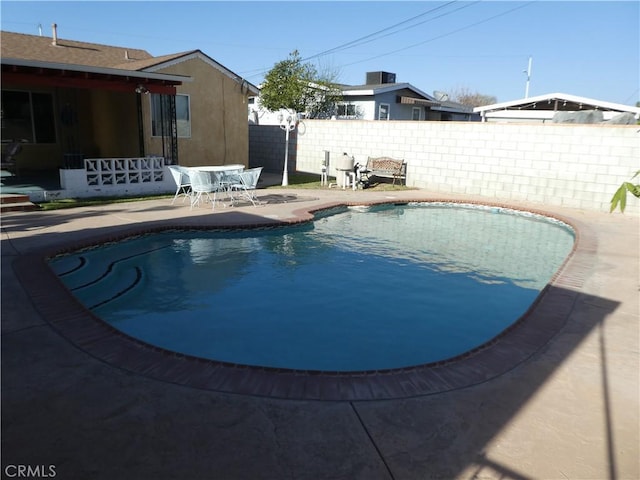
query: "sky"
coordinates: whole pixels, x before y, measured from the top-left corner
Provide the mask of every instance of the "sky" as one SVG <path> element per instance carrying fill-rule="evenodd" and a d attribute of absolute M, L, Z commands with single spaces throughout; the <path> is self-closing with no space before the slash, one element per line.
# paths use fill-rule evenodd
<path fill-rule="evenodd" d="M 254 85 L 259 85 L 268 71 L 295 50 L 319 72 L 331 74 L 339 83 L 357 85 L 365 83 L 366 72 L 383 71 L 396 73 L 396 81 L 409 83 L 424 92 L 471 93 L 493 96 L 500 102 L 524 98 L 528 86 L 529 96 L 564 93 L 633 106 L 640 100 L 640 1 L 448 1 L 243 1 L 111 1 L 4 1 L 0 2 L 0 23 L 3 31 L 51 36 L 51 24 L 56 22 L 59 38 L 146 50 L 155 56 L 198 49 Z"/>

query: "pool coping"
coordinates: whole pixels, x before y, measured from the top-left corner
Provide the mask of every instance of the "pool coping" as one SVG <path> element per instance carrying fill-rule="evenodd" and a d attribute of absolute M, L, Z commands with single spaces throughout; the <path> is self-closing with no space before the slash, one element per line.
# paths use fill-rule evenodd
<path fill-rule="evenodd" d="M 275 221 L 269 218 L 249 224 L 193 226 L 172 218 L 147 228 L 136 227 L 120 228 L 117 233 L 97 236 L 72 244 L 50 246 L 18 257 L 13 263 L 16 275 L 44 320 L 58 333 L 87 354 L 114 367 L 157 380 L 199 389 L 282 399 L 336 401 L 386 400 L 436 394 L 467 387 L 488 381 L 510 371 L 542 349 L 565 326 L 580 290 L 594 262 L 597 245 L 595 231 L 577 219 L 541 210 L 491 202 L 427 198 L 413 200 L 383 200 L 360 202 L 337 201 L 293 210 L 293 219 Z M 471 351 L 448 360 L 412 367 L 362 372 L 331 372 L 305 371 L 237 365 L 180 354 L 147 344 L 124 334 L 100 319 L 80 303 L 63 284 L 47 263 L 48 258 L 67 252 L 136 235 L 171 229 L 214 229 L 261 228 L 295 224 L 313 220 L 315 213 L 339 207 L 386 204 L 390 203 L 435 203 L 477 205 L 501 208 L 540 215 L 566 223 L 575 231 L 575 241 L 572 251 L 524 315 L 494 339 Z"/>

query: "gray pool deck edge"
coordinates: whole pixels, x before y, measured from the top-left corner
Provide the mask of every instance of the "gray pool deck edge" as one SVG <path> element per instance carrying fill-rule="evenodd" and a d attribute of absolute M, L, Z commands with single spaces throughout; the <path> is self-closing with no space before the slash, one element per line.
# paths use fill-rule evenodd
<path fill-rule="evenodd" d="M 156 351 L 148 358 L 148 347 L 130 345 L 113 333 L 103 334 L 87 326 L 86 313 L 50 287 L 42 254 L 93 242 L 94 237 L 117 238 L 126 232 L 157 229 L 169 224 L 200 227 L 308 220 L 308 211 L 332 205 L 425 200 L 500 203 L 481 198 L 435 195 L 422 191 L 383 192 L 319 191 L 267 191 L 291 200 L 271 205 L 222 209 L 214 213 L 162 200 L 51 212 L 12 213 L 3 216 L 2 256 L 3 464 L 20 459 L 51 458 L 59 469 L 85 473 L 92 457 L 100 467 L 91 478 L 107 478 L 116 471 L 119 478 L 180 478 L 175 469 L 192 461 L 190 478 L 421 478 L 467 478 L 470 471 L 480 471 L 489 479 L 514 471 L 524 478 L 573 478 L 638 477 L 638 227 L 638 218 L 534 205 L 512 204 L 506 206 L 546 212 L 576 226 L 580 234 L 577 249 L 529 317 L 530 321 L 495 344 L 500 347 L 489 360 L 478 362 L 489 350 L 478 351 L 472 361 L 429 368 L 428 374 L 388 372 L 350 377 L 346 383 L 341 375 L 293 375 L 289 372 L 266 372 L 204 363 L 197 372 L 184 359 Z M 147 464 L 126 471 L 108 462 L 109 453 L 90 450 L 82 462 L 69 449 L 83 438 L 105 443 L 86 432 L 74 439 L 49 404 L 52 399 L 67 398 L 72 404 L 123 376 L 140 396 L 164 390 L 182 398 L 176 404 L 188 405 L 192 394 L 197 405 L 187 416 L 202 412 L 202 402 L 240 403 L 246 411 L 294 410 L 301 425 L 309 419 L 303 411 L 316 418 L 337 414 L 335 405 L 351 405 L 337 416 L 348 420 L 332 429 L 314 423 L 316 430 L 275 437 L 263 424 L 235 428 L 211 427 L 210 433 L 232 432 L 239 444 L 254 443 L 246 436 L 253 428 L 266 443 L 269 458 L 252 462 L 218 444 L 217 454 L 228 460 L 196 461 L 182 448 L 157 439 L 174 457 L 164 477 Z M 549 426 L 540 417 L 572 406 L 535 402 L 536 419 L 520 418 L 526 402 L 513 401 L 509 422 L 499 422 L 499 390 L 518 397 L 512 386 L 539 375 L 539 371 L 548 371 L 531 396 L 539 396 L 543 390 L 575 401 L 575 391 L 589 387 L 591 395 L 576 411 L 592 412 L 599 422 L 585 417 L 584 423 L 593 427 L 580 441 L 568 442 L 576 433 L 573 413 L 563 437 L 557 419 Z M 558 371 L 568 368 L 585 374 L 585 364 L 594 366 L 580 384 L 553 390 Z M 293 442 L 325 449 L 330 461 L 322 466 L 314 455 L 294 449 Z M 495 442 L 503 436 L 520 437 L 532 453 L 523 458 L 517 444 L 498 447 Z M 481 419 L 471 407 L 467 413 L 457 404 L 471 406 L 469 395 L 490 406 Z M 133 415 L 140 425 L 139 410 L 118 411 L 117 418 L 125 432 Z M 455 438 L 446 431 L 433 433 L 434 425 L 450 423 L 453 412 L 458 423 Z M 59 426 L 59 445 L 49 437 L 37 438 L 48 423 Z M 437 447 L 447 441 L 452 451 L 435 460 L 428 446 Z M 100 369 L 95 381 L 84 384 L 81 371 Z M 83 367 L 70 370 L 62 359 L 70 355 Z M 602 352 L 607 351 L 607 385 L 602 380 Z M 51 415 L 29 415 L 24 402 Z M 47 387 L 33 387 L 33 379 L 45 375 Z M 101 416 L 87 407 L 79 409 L 88 419 Z M 284 444 L 298 453 L 294 458 L 280 451 Z M 155 401 L 149 403 L 159 412 L 172 409 Z M 559 457 L 557 463 L 543 459 L 539 451 Z M 39 352 L 49 354 L 35 363 L 27 360 Z M 553 430 L 556 448 L 543 432 Z M 549 322 L 545 336 L 535 326 Z M 35 447 L 47 446 L 49 454 L 36 453 Z M 130 394 L 116 391 L 111 394 L 123 400 Z M 476 432 L 483 425 L 491 431 L 491 435 Z M 412 442 L 421 442 L 425 449 L 410 448 Z M 189 431 L 180 431 L 176 437 L 189 438 Z M 59 391 L 61 385 L 74 385 L 75 389 Z M 152 455 L 146 445 L 134 449 Z M 607 331 L 605 351 L 602 345 L 602 331 Z M 158 428 L 142 421 L 143 430 Z M 413 421 L 406 416 L 409 409 L 415 417 Z M 274 374 L 283 379 L 274 383 Z M 442 409 L 450 403 L 451 412 Z"/>
<path fill-rule="evenodd" d="M 135 225 L 122 232 L 96 237 L 77 244 L 66 242 L 15 259 L 14 269 L 20 282 L 27 290 L 37 310 L 46 313 L 46 320 L 55 330 L 91 356 L 133 373 L 148 376 L 157 380 L 208 390 L 296 400 L 375 400 L 394 399 L 440 393 L 484 382 L 514 368 L 544 346 L 565 324 L 572 307 L 576 293 L 565 289 L 567 277 L 572 280 L 572 287 L 584 280 L 585 270 L 574 265 L 587 263 L 595 242 L 593 232 L 585 225 L 578 225 L 574 219 L 554 217 L 571 225 L 577 233 L 574 248 L 567 260 L 527 313 L 512 326 L 493 340 L 473 351 L 452 359 L 432 364 L 401 369 L 359 372 L 312 372 L 228 364 L 179 354 L 149 345 L 121 333 L 98 318 L 73 298 L 46 263 L 46 258 L 62 253 L 128 236 L 175 228 L 186 228 L 181 219 L 167 219 L 163 224 L 137 229 Z M 345 203 L 321 203 L 311 208 L 297 208 L 283 225 L 309 221 L 312 213 L 341 206 Z M 257 220 L 244 228 L 257 228 L 273 225 L 271 220 L 261 223 Z M 216 374 L 203 377 L 202 371 L 215 370 Z M 376 199 L 368 204 L 385 202 Z M 213 226 L 200 224 L 200 229 Z M 538 209 L 533 213 L 546 214 Z M 426 200 L 418 197 L 413 201 Z"/>

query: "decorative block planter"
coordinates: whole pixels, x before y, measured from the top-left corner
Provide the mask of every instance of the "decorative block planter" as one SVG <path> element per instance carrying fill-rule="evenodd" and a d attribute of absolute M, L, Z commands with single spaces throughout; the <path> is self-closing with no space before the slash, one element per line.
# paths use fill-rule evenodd
<path fill-rule="evenodd" d="M 60 169 L 60 185 L 62 189 L 66 189 L 73 190 L 87 185 L 86 180 L 86 171 L 83 167 L 82 169 Z"/>
<path fill-rule="evenodd" d="M 171 175 L 164 163 L 164 157 L 142 157 L 138 158 L 112 158 L 84 159 L 85 168 L 79 169 L 59 169 L 61 190 L 55 193 L 56 198 L 80 198 L 108 196 L 131 196 L 149 194 L 173 193 L 175 189 L 175 184 Z"/>

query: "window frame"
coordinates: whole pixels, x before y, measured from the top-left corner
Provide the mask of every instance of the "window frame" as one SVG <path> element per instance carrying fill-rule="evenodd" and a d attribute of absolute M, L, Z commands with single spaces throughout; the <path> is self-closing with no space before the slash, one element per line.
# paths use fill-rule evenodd
<path fill-rule="evenodd" d="M 339 103 L 337 106 L 337 111 L 336 113 L 339 118 L 357 118 L 357 108 L 356 104 L 350 103 Z M 340 108 L 344 108 L 344 113 L 340 113 Z M 351 109 L 351 114 L 350 112 Z"/>
<path fill-rule="evenodd" d="M 177 93 L 174 95 L 176 102 L 176 131 L 177 138 L 192 138 L 192 115 L 190 103 L 190 99 L 191 95 L 186 93 Z M 150 106 L 151 128 L 151 138 L 162 138 L 162 134 L 157 132 L 157 125 L 161 123 L 161 118 L 155 119 L 156 114 L 154 104 L 155 106 L 154 95 L 162 95 L 153 93 L 150 96 Z M 188 119 L 186 120 L 180 119 L 178 116 L 178 98 L 186 98 L 187 113 Z M 186 133 L 180 126 L 182 125 L 187 125 Z"/>
<path fill-rule="evenodd" d="M 3 140 L 10 140 L 19 141 L 26 140 L 32 144 L 54 145 L 58 143 L 58 135 L 56 119 L 56 109 L 55 96 L 53 92 L 13 89 L 2 89 L 2 95 L 9 94 L 23 94 L 27 96 L 27 102 L 22 105 L 28 105 L 28 117 L 23 117 L 7 118 L 3 108 L 2 117 L 3 129 L 6 128 L 6 122 L 24 120 L 28 125 L 23 125 L 24 135 L 17 131 L 18 137 L 6 135 L 8 136 L 3 135 Z M 34 102 L 34 95 L 41 97 L 48 97 L 46 102 L 37 101 L 38 113 Z M 43 112 L 40 107 L 44 105 L 47 111 Z"/>
<path fill-rule="evenodd" d="M 390 104 L 388 103 L 380 103 L 378 107 L 378 120 L 387 121 L 390 119 Z M 386 108 L 386 118 L 381 118 L 382 116 L 382 112 L 383 108 Z"/>
<path fill-rule="evenodd" d="M 422 120 L 422 108 L 420 107 L 412 107 L 412 120 L 414 121 L 418 121 Z M 416 116 L 416 111 L 417 113 L 417 119 Z"/>

